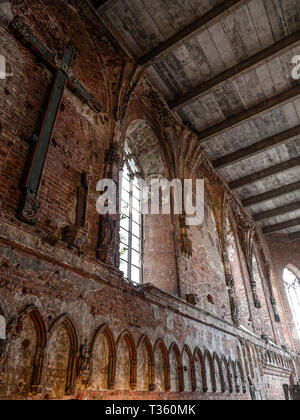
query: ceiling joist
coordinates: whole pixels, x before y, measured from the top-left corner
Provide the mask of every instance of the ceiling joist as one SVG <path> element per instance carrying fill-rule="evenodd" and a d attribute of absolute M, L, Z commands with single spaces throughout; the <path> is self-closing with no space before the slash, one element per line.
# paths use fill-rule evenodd
<path fill-rule="evenodd" d="M 250 3 L 251 0 L 225 0 L 209 12 L 195 21 L 195 22 L 177 33 L 168 40 L 164 42 L 139 59 L 139 64 L 144 65 L 148 67 L 156 61 L 162 56 L 176 49 L 181 44 L 198 35 L 203 31 L 207 30 L 218 22 L 225 19 L 227 17 L 236 9 Z"/>
<path fill-rule="evenodd" d="M 269 191 L 259 195 L 251 197 L 242 201 L 242 203 L 244 207 L 248 207 L 261 203 L 272 200 L 279 197 L 298 191 L 300 191 L 300 181 L 294 183 L 286 185 L 277 189 Z"/>
<path fill-rule="evenodd" d="M 255 221 L 260 221 L 265 220 L 282 215 L 296 211 L 300 209 L 300 202 L 296 202 L 296 203 L 289 204 L 275 209 L 256 214 L 253 217 Z"/>
<path fill-rule="evenodd" d="M 279 164 L 267 169 L 258 172 L 232 182 L 229 185 L 230 188 L 234 190 L 239 188 L 256 182 L 267 178 L 280 173 L 287 171 L 300 166 L 300 156 L 290 160 Z"/>
<path fill-rule="evenodd" d="M 218 86 L 223 83 L 231 81 L 233 78 L 241 76 L 245 71 L 250 72 L 283 54 L 300 44 L 300 30 L 273 45 L 263 50 L 217 76 L 216 77 L 202 83 L 189 92 L 178 98 L 169 104 L 171 109 L 176 110 L 196 100 L 201 95 Z"/>
<path fill-rule="evenodd" d="M 223 133 L 223 132 L 251 119 L 257 118 L 257 117 L 266 112 L 270 112 L 274 109 L 287 103 L 299 97 L 300 95 L 300 84 L 298 84 L 284 92 L 258 104 L 251 108 L 231 117 L 220 123 L 206 129 L 198 133 L 198 139 L 201 143 L 205 142 L 214 137 Z"/>
<path fill-rule="evenodd" d="M 300 225 L 300 218 L 298 218 L 286 222 L 274 225 L 268 226 L 262 229 L 264 234 L 269 234 L 279 232 L 285 229 L 291 228 L 296 226 Z"/>
<path fill-rule="evenodd" d="M 292 234 L 289 234 L 289 239 L 293 241 L 297 241 L 300 240 L 300 231 Z"/>
<path fill-rule="evenodd" d="M 214 167 L 217 169 L 223 168 L 232 164 L 254 156 L 270 149 L 276 146 L 286 143 L 291 140 L 300 135 L 300 125 L 299 125 L 281 133 L 273 136 L 269 138 L 233 153 L 225 156 L 218 159 L 213 162 Z"/>

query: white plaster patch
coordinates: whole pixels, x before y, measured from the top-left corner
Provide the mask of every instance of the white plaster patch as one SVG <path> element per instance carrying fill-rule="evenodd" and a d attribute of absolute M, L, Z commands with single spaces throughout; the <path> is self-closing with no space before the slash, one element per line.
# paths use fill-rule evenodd
<path fill-rule="evenodd" d="M 0 339 L 5 340 L 6 338 L 6 322 L 4 317 L 2 316 L 0 316 Z"/>
<path fill-rule="evenodd" d="M 10 22 L 13 18 L 13 14 L 12 14 L 10 2 L 6 1 L 2 1 L 0 0 L 0 19 L 6 22 Z"/>

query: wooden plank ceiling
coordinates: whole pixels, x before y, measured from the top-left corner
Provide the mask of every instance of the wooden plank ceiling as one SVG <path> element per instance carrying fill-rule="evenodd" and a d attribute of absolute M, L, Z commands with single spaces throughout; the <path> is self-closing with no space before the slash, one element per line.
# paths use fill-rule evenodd
<path fill-rule="evenodd" d="M 199 140 L 214 162 L 215 166 L 225 178 L 232 189 L 238 192 L 244 204 L 262 226 L 265 234 L 278 233 L 288 234 L 292 240 L 299 240 L 300 236 L 300 83 L 292 79 L 292 57 L 300 54 L 300 0 L 99 0 L 95 0 L 94 5 L 101 19 L 129 54 L 146 67 L 149 75 L 174 110 L 199 133 Z"/>

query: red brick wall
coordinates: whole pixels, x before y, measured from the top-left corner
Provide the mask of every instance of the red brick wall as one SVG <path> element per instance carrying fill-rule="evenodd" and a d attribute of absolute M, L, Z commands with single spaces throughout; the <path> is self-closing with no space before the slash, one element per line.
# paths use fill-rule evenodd
<path fill-rule="evenodd" d="M 143 276 L 144 283 L 151 283 L 164 290 L 178 296 L 179 292 L 178 287 L 178 277 L 175 253 L 175 248 L 174 227 L 172 217 L 168 215 L 147 215 L 144 219 L 144 245 Z"/>
<path fill-rule="evenodd" d="M 295 267 L 295 274 L 297 274 L 296 270 L 299 270 L 300 274 L 300 260 L 299 245 L 300 244 L 288 241 L 284 236 L 275 236 L 270 238 L 268 242 L 276 275 L 277 280 L 278 288 L 283 305 L 284 313 L 288 322 L 289 332 L 292 334 L 294 342 L 298 351 L 300 351 L 300 341 L 299 336 L 295 330 L 294 325 L 293 316 L 290 307 L 288 299 L 286 293 L 283 281 L 283 273 L 285 269 L 289 267 L 292 271 Z"/>
<path fill-rule="evenodd" d="M 173 297 L 156 288 L 136 288 L 124 283 L 120 272 L 100 262 L 95 257 L 99 231 L 99 216 L 96 211 L 96 184 L 103 174 L 103 153 L 119 135 L 118 128 L 123 112 L 119 103 L 121 71 L 130 79 L 133 65 L 108 40 L 108 36 L 86 4 L 78 0 L 49 2 L 11 1 L 13 15 L 19 14 L 34 30 L 35 35 L 50 49 L 57 52 L 72 38 L 79 50 L 73 69 L 75 75 L 103 106 L 102 113 L 95 113 L 66 90 L 49 150 L 38 198 L 40 204 L 37 226 L 28 226 L 15 219 L 20 197 L 20 185 L 23 179 L 29 154 L 28 139 L 38 132 L 51 84 L 51 73 L 10 33 L 6 24 L 0 26 L 0 52 L 5 55 L 14 77 L 0 82 L 1 108 L 0 113 L 0 301 L 6 309 L 8 338 L 5 353 L 1 353 L 0 395 L 4 398 L 27 398 L 31 393 L 32 360 L 36 360 L 35 374 L 41 373 L 41 398 L 58 398 L 50 384 L 58 378 L 48 372 L 58 372 L 59 380 L 65 381 L 68 368 L 69 377 L 76 376 L 76 386 L 70 392 L 82 397 L 83 379 L 75 369 L 80 346 L 86 341 L 92 351 L 95 337 L 105 324 L 110 338 L 111 363 L 122 368 L 124 389 L 112 391 L 113 383 L 98 391 L 96 383 L 91 383 L 87 395 L 98 398 L 249 399 L 249 388 L 244 395 L 240 386 L 239 393 L 233 378 L 246 379 L 245 368 L 247 361 L 241 358 L 241 347 L 250 342 L 263 354 L 267 349 L 261 338 L 232 325 L 218 230 L 212 204 L 206 196 L 206 217 L 203 226 L 189 229 L 189 237 L 193 245 L 193 255 L 189 260 L 174 248 L 174 226 L 169 217 L 146 217 L 145 280 L 175 295 Z M 82 171 L 89 173 L 90 179 L 87 209 L 88 242 L 82 250 L 69 246 L 61 240 L 61 228 L 74 223 L 75 195 Z M 165 375 L 165 393 L 123 392 L 135 386 L 135 372 L 143 372 L 140 357 L 136 357 L 135 350 L 147 338 L 149 357 L 159 350 L 164 356 L 156 366 L 161 376 Z M 210 367 L 213 376 L 220 361 L 228 382 L 225 392 L 221 396 L 211 390 L 205 394 L 199 373 Z M 168 392 L 168 374 L 178 374 L 188 368 L 196 392 L 179 393 L 179 389 Z M 202 296 L 197 308 L 178 298 L 178 275 L 182 295 L 193 293 Z M 289 357 L 283 350 L 270 344 L 269 349 L 285 358 Z M 103 375 L 112 374 L 113 369 L 104 362 Z M 188 355 L 190 366 L 181 363 L 184 350 Z M 283 379 L 287 373 L 282 366 L 277 369 Z M 208 302 L 206 293 L 212 294 L 215 306 Z M 179 385 L 179 376 L 172 381 L 173 388 Z M 239 362 L 241 366 L 240 376 L 235 374 Z M 142 104 L 136 100 L 136 113 Z M 193 371 L 193 362 L 199 365 Z M 182 391 L 187 390 L 181 382 Z"/>

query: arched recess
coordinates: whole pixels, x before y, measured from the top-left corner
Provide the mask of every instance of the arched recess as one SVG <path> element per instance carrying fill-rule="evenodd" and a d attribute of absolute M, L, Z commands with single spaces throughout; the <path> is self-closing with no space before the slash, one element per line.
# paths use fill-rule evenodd
<path fill-rule="evenodd" d="M 155 346 L 155 379 L 156 391 L 161 392 L 169 392 L 171 388 L 170 385 L 170 365 L 169 354 L 165 344 L 163 340 L 159 339 Z"/>
<path fill-rule="evenodd" d="M 197 347 L 194 353 L 194 363 L 195 367 L 196 379 L 197 391 L 201 392 L 206 393 L 208 392 L 207 377 L 206 365 L 205 362 L 204 357 L 200 349 L 198 348 Z"/>
<path fill-rule="evenodd" d="M 121 391 L 128 391 L 136 389 L 137 379 L 137 355 L 136 346 L 132 335 L 126 331 L 122 333 L 117 341 L 116 350 L 117 357 L 116 360 L 116 372 L 115 389 Z"/>
<path fill-rule="evenodd" d="M 184 377 L 184 388 L 185 392 L 193 392 L 197 389 L 196 380 L 196 376 L 194 360 L 193 355 L 190 349 L 186 344 L 183 349 L 182 356 L 183 373 Z"/>
<path fill-rule="evenodd" d="M 130 100 L 123 120 L 121 124 L 118 148 L 119 154 L 123 157 L 125 145 L 127 150 L 126 155 L 135 161 L 139 173 L 139 177 L 148 182 L 154 179 L 174 179 L 174 163 L 167 132 L 159 117 L 161 115 L 149 99 L 146 85 L 141 84 L 138 98 L 134 96 Z M 175 224 L 172 214 L 144 214 L 143 219 L 142 278 L 142 283 L 150 283 L 163 290 L 176 295 L 180 294 L 176 261 L 175 236 L 172 228 Z M 158 241 L 157 238 L 162 236 L 165 241 Z"/>
<path fill-rule="evenodd" d="M 233 319 L 244 326 L 248 328 L 252 326 L 250 321 L 252 317 L 245 279 L 244 273 L 245 269 L 245 260 L 243 256 L 239 239 L 236 233 L 238 228 L 233 213 L 229 207 L 225 216 L 225 234 L 226 260 L 228 261 L 229 267 L 228 268 L 231 274 L 231 279 L 227 282 L 229 287 L 232 286 L 231 306 Z"/>
<path fill-rule="evenodd" d="M 228 363 L 224 355 L 221 360 L 222 369 L 223 373 L 224 387 L 224 392 L 229 393 L 230 391 L 231 384 L 230 384 L 228 372 Z"/>
<path fill-rule="evenodd" d="M 232 379 L 233 391 L 234 392 L 239 393 L 241 389 L 238 376 L 236 369 L 236 367 L 235 363 L 231 360 L 230 359 L 229 365 Z"/>
<path fill-rule="evenodd" d="M 216 389 L 218 393 L 224 393 L 226 389 L 224 379 L 224 375 L 222 367 L 222 363 L 220 358 L 218 354 L 216 353 L 215 352 L 213 357 L 214 363 L 215 378 L 216 384 Z"/>
<path fill-rule="evenodd" d="M 238 376 L 238 380 L 241 385 L 241 392 L 245 393 L 243 394 L 247 393 L 247 390 L 245 376 L 242 366 L 241 362 L 239 361 L 240 360 L 236 361 L 236 371 Z"/>
<path fill-rule="evenodd" d="M 184 385 L 183 370 L 181 354 L 178 347 L 176 343 L 173 343 L 170 348 L 169 354 L 170 362 L 170 381 L 171 391 L 174 392 L 183 392 L 184 390 Z"/>
<path fill-rule="evenodd" d="M 138 345 L 137 352 L 137 391 L 154 391 L 155 387 L 155 360 L 154 351 L 151 343 L 149 339 L 146 335 L 143 335 L 140 340 Z"/>
<path fill-rule="evenodd" d="M 16 320 L 10 326 L 11 331 L 8 340 L 7 353 L 4 368 L 6 380 L 7 395 L 20 395 L 25 396 L 29 394 L 38 394 L 41 390 L 41 379 L 45 348 L 47 341 L 47 335 L 44 322 L 38 308 L 34 306 L 30 306 L 24 310 Z"/>
<path fill-rule="evenodd" d="M 65 395 L 74 395 L 76 384 L 77 365 L 79 346 L 79 340 L 77 330 L 70 316 L 64 313 L 50 328 L 50 335 L 43 376 L 43 383 L 45 392 L 52 396 L 59 398 Z"/>
<path fill-rule="evenodd" d="M 211 392 L 215 393 L 217 391 L 215 375 L 214 362 L 213 358 L 208 350 L 207 352 L 206 350 L 204 357 L 206 371 L 207 383 L 208 392 L 211 393 Z"/>
<path fill-rule="evenodd" d="M 115 384 L 116 362 L 116 347 L 114 338 L 112 333 L 110 329 L 107 325 L 104 325 L 99 328 L 94 337 L 91 348 L 92 348 L 92 370 L 91 379 L 92 389 L 99 390 L 113 389 Z"/>
<path fill-rule="evenodd" d="M 271 318 L 272 320 L 271 312 L 269 306 L 269 302 L 271 294 L 267 289 L 265 274 L 262 268 L 262 264 L 261 259 L 259 253 L 257 244 L 254 242 L 253 246 L 252 255 L 252 273 L 254 282 L 256 286 L 257 293 L 258 299 L 261 304 L 261 308 L 257 310 L 257 322 L 259 322 L 259 329 L 258 331 L 259 335 L 264 334 L 273 339 L 274 339 L 274 333 Z"/>
<path fill-rule="evenodd" d="M 226 383 L 226 392 L 230 393 L 231 395 L 234 391 L 234 387 L 235 385 L 234 381 L 234 377 L 232 374 L 231 366 L 231 362 L 230 358 L 228 361 L 224 356 L 222 359 L 222 364 L 224 367 L 225 368 L 224 373 L 224 380 Z"/>
<path fill-rule="evenodd" d="M 254 380 L 255 378 L 255 374 L 253 360 L 252 354 L 248 343 L 246 341 L 245 348 L 246 354 L 246 358 L 248 362 L 249 370 L 249 376 L 251 380 Z"/>

